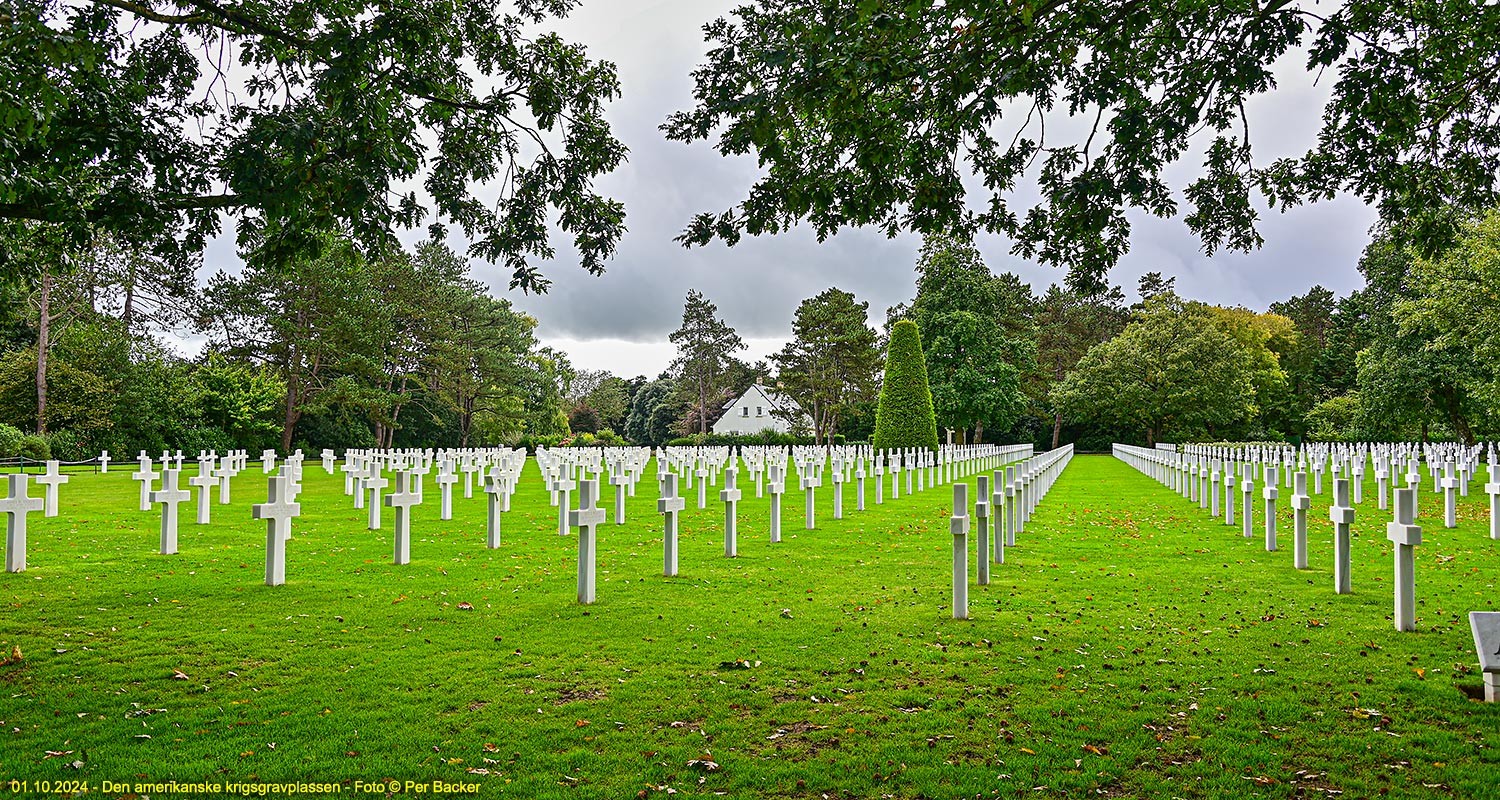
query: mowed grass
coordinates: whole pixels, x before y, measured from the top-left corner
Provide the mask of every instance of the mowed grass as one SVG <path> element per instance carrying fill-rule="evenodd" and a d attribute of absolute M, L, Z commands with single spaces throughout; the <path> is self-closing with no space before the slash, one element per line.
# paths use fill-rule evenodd
<path fill-rule="evenodd" d="M 158 513 L 139 512 L 130 468 L 73 477 L 56 520 L 32 515 L 28 571 L 0 576 L 0 656 L 19 644 L 26 658 L 0 671 L 0 781 L 25 780 L 282 782 L 427 781 L 480 784 L 483 796 L 581 798 L 667 795 L 816 798 L 1077 797 L 1496 797 L 1500 790 L 1500 707 L 1470 700 L 1480 685 L 1466 612 L 1494 609 L 1500 544 L 1487 538 L 1487 497 L 1477 490 L 1462 502 L 1458 529 L 1442 529 L 1440 502 L 1425 489 L 1420 506 L 1426 541 L 1417 551 L 1418 632 L 1392 629 L 1391 551 L 1372 483 L 1356 515 L 1352 596 L 1333 595 L 1328 493 L 1311 510 L 1312 570 L 1292 568 L 1290 513 L 1282 499 L 1281 551 L 1267 554 L 1260 531 L 1250 540 L 1112 457 L 1076 457 L 986 586 L 970 586 L 972 620 L 950 619 L 949 485 L 855 511 L 853 486 L 845 494 L 846 519 L 833 521 L 831 487 L 818 490 L 818 529 L 803 531 L 801 491 L 786 493 L 781 544 L 768 543 L 767 507 L 743 472 L 738 559 L 724 559 L 719 485 L 702 511 L 688 489 L 678 578 L 661 577 L 661 522 L 650 477 L 629 502 L 626 525 L 600 528 L 597 605 L 575 604 L 576 540 L 561 535 L 534 463 L 529 464 L 497 551 L 485 549 L 483 492 L 454 500 L 455 520 L 442 522 L 431 478 L 413 524 L 412 564 L 391 565 L 391 509 L 376 532 L 316 461 L 308 464 L 283 587 L 263 586 L 264 524 L 251 521 L 248 504 L 265 499 L 265 477 L 253 470 L 235 479 L 232 507 L 213 505 L 214 524 L 199 527 L 183 503 L 179 554 L 156 555 Z"/>

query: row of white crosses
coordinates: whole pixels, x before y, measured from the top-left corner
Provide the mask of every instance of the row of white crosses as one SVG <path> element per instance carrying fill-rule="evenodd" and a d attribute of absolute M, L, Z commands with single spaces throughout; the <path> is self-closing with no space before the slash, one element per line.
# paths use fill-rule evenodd
<path fill-rule="evenodd" d="M 994 471 L 993 495 L 989 475 L 977 475 L 977 494 L 974 506 L 974 526 L 977 530 L 977 583 L 982 586 L 990 584 L 990 562 L 1004 564 L 1004 547 L 1014 545 L 1015 534 L 1020 531 L 1073 456 L 1073 445 L 1065 446 L 1028 458 L 1018 464 Z M 949 521 L 952 538 L 952 615 L 954 619 L 968 619 L 968 556 L 971 521 L 968 512 L 968 483 L 956 482 L 953 487 L 953 511 Z M 990 518 L 994 517 L 992 546 Z"/>
<path fill-rule="evenodd" d="M 851 471 L 859 485 L 857 500 L 860 511 L 864 509 L 864 481 L 868 475 L 880 476 L 883 462 L 889 457 L 899 464 L 908 454 L 875 453 L 864 446 L 794 450 L 745 447 L 735 452 L 727 448 L 669 448 L 657 451 L 659 491 L 658 512 L 664 516 L 663 573 L 667 576 L 678 575 L 680 519 L 688 500 L 679 493 L 679 486 L 696 478 L 701 499 L 721 469 L 726 479 L 718 499 L 724 503 L 724 549 L 726 558 L 738 556 L 737 506 L 744 496 L 739 486 L 739 464 L 743 462 L 756 478 L 759 497 L 760 475 L 768 472 L 770 500 L 769 538 L 772 543 L 781 542 L 781 504 L 789 467 L 801 475 L 801 485 L 809 498 L 815 497 L 824 469 L 831 469 L 835 495 L 835 517 L 842 517 L 842 487 Z M 933 456 L 933 465 L 941 465 L 943 480 L 950 480 L 962 471 L 1000 465 L 1032 454 L 1030 445 L 1010 447 L 980 446 L 965 448 L 946 448 Z M 597 502 L 597 491 L 591 488 L 582 499 L 578 511 L 569 510 L 569 522 L 580 529 L 580 559 L 593 558 L 597 528 L 585 532 L 577 514 L 594 510 L 587 503 Z M 581 602 L 592 602 L 595 595 L 591 571 L 580 560 L 578 596 Z M 809 499 L 804 521 L 808 529 L 814 529 L 813 499 Z M 864 460 L 868 459 L 876 466 L 867 473 Z M 877 483 L 877 503 L 882 502 L 882 494 Z"/>
<path fill-rule="evenodd" d="M 1393 522 L 1387 523 L 1387 537 L 1395 546 L 1394 624 L 1398 631 L 1415 630 L 1413 548 L 1421 544 L 1422 528 L 1414 524 L 1417 488 L 1397 489 Z M 1350 477 L 1334 480 L 1334 497 L 1329 516 L 1334 525 L 1334 589 L 1337 594 L 1351 593 L 1350 527 L 1354 518 Z M 1175 453 L 1116 444 L 1113 450 L 1115 456 L 1138 470 L 1179 491 L 1184 481 L 1196 483 L 1197 466 Z M 1299 471 L 1293 476 L 1294 544 L 1294 566 L 1298 569 L 1308 569 L 1306 515 L 1311 499 L 1307 494 L 1306 472 Z M 1276 465 L 1268 463 L 1263 470 L 1263 486 L 1265 545 L 1267 551 L 1277 551 L 1276 504 L 1278 497 Z M 1249 462 L 1241 463 L 1244 537 L 1252 537 L 1251 512 L 1255 471 Z M 1211 483 L 1217 484 L 1220 461 L 1207 463 Z M 1226 484 L 1231 483 L 1235 468 L 1233 460 L 1223 462 Z M 1226 524 L 1233 524 L 1232 505 L 1227 505 Z M 1226 501 L 1231 502 L 1233 495 L 1226 490 Z"/>

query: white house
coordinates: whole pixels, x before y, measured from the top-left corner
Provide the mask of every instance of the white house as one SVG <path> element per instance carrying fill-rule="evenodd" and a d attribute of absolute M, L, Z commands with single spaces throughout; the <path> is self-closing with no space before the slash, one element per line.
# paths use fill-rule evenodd
<path fill-rule="evenodd" d="M 736 400 L 726 406 L 725 414 L 711 427 L 714 434 L 747 434 L 769 429 L 780 432 L 790 432 L 791 426 L 786 419 L 772 415 L 773 409 L 794 410 L 801 419 L 803 428 L 811 429 L 812 421 L 789 397 L 771 388 L 757 383 L 752 385 Z"/>

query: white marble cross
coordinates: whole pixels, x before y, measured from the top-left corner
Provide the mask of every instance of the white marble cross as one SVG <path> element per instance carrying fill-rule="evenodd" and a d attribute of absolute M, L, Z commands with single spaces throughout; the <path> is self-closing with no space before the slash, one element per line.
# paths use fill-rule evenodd
<path fill-rule="evenodd" d="M 108 468 L 111 458 L 108 451 L 104 449 L 101 453 L 98 459 L 101 473 L 107 474 L 109 470 Z"/>
<path fill-rule="evenodd" d="M 483 490 L 487 496 L 487 523 L 486 528 L 488 549 L 497 549 L 501 543 L 501 507 L 504 490 L 502 483 L 501 471 L 499 467 L 493 467 L 489 475 L 485 478 Z"/>
<path fill-rule="evenodd" d="M 267 521 L 265 575 L 265 586 L 281 585 L 285 583 L 285 567 L 286 541 L 291 538 L 291 519 L 300 515 L 300 503 L 292 502 L 287 496 L 286 489 L 287 479 L 283 476 L 277 475 L 268 477 L 268 499 L 266 503 L 252 505 L 252 519 Z"/>
<path fill-rule="evenodd" d="M 452 503 L 453 487 L 459 479 L 457 474 L 446 471 L 440 471 L 433 480 L 439 485 L 440 493 L 440 520 L 452 520 Z"/>
<path fill-rule="evenodd" d="M 1279 492 L 1277 484 L 1277 466 L 1267 466 L 1266 471 L 1265 483 L 1262 493 L 1264 504 L 1265 549 L 1269 552 L 1277 551 L 1277 526 L 1276 509 Z"/>
<path fill-rule="evenodd" d="M 737 557 L 737 543 L 736 510 L 737 504 L 741 497 L 741 491 L 737 487 L 737 470 L 731 468 L 726 474 L 726 481 L 725 488 L 720 491 L 720 499 L 725 505 L 725 556 L 730 558 Z"/>
<path fill-rule="evenodd" d="M 363 481 L 365 490 L 369 492 L 369 498 L 367 504 L 369 530 L 379 530 L 382 525 L 381 514 L 382 502 L 381 491 L 389 486 L 389 480 L 384 477 L 381 467 L 372 461 L 369 471 L 365 473 Z"/>
<path fill-rule="evenodd" d="M 1350 535 L 1350 529 L 1355 513 L 1350 503 L 1350 488 L 1347 480 L 1337 480 L 1334 485 L 1334 502 L 1330 510 L 1330 518 L 1334 525 L 1334 578 L 1336 594 L 1348 594 L 1352 592 L 1351 571 L 1352 565 Z"/>
<path fill-rule="evenodd" d="M 623 467 L 622 463 L 616 461 L 609 483 L 615 487 L 614 502 L 614 524 L 622 526 L 625 522 L 626 500 L 630 483 L 629 474 Z"/>
<path fill-rule="evenodd" d="M 1497 464 L 1495 455 L 1492 450 L 1488 466 L 1488 480 L 1484 488 L 1489 497 L 1489 527 L 1491 539 L 1500 540 L 1500 464 Z"/>
<path fill-rule="evenodd" d="M 325 448 L 321 452 L 320 456 L 323 467 L 328 475 L 333 475 L 335 470 L 334 462 L 336 458 L 334 450 Z"/>
<path fill-rule="evenodd" d="M 597 558 L 596 553 L 597 527 L 606 521 L 606 512 L 597 506 L 598 481 L 593 480 L 582 480 L 579 486 L 579 509 L 567 512 L 570 526 L 578 528 L 577 599 L 580 604 L 592 604 L 595 600 Z"/>
<path fill-rule="evenodd" d="M 816 473 L 816 467 L 810 467 L 803 475 L 801 487 L 804 491 L 805 509 L 805 529 L 810 530 L 815 529 L 815 499 L 816 489 L 820 484 L 819 477 Z"/>
<path fill-rule="evenodd" d="M 59 486 L 70 482 L 70 476 L 60 474 L 58 461 L 49 459 L 46 463 L 46 473 L 36 478 L 37 483 L 45 486 L 45 517 L 54 517 L 58 515 Z"/>
<path fill-rule="evenodd" d="M 1253 504 L 1254 480 L 1251 471 L 1247 469 L 1243 474 L 1241 483 L 1242 503 L 1242 531 L 1244 538 L 1252 538 L 1253 532 L 1252 508 Z"/>
<path fill-rule="evenodd" d="M 1441 485 L 1444 495 L 1444 526 L 1449 529 L 1457 527 L 1457 490 L 1459 481 L 1455 474 L 1455 464 L 1450 458 L 1444 465 L 1444 474 L 1441 480 Z"/>
<path fill-rule="evenodd" d="M 200 460 L 198 474 L 188 480 L 189 485 L 199 488 L 196 518 L 196 524 L 210 524 L 211 489 L 217 486 L 219 481 L 212 473 L 212 459 L 207 460 Z"/>
<path fill-rule="evenodd" d="M 421 503 L 421 497 L 413 489 L 414 476 L 411 472 L 402 470 L 396 473 L 396 489 L 383 498 L 384 505 L 394 510 L 393 563 L 397 565 L 409 564 L 410 558 L 410 534 L 411 508 Z M 372 506 L 379 505 L 372 500 Z"/>
<path fill-rule="evenodd" d="M 994 533 L 991 552 L 988 557 L 996 564 L 1004 564 L 1006 541 L 1004 526 L 1006 502 L 1004 470 L 996 469 L 993 474 L 992 492 L 990 496 L 990 508 L 992 512 Z"/>
<path fill-rule="evenodd" d="M 568 525 L 571 497 L 571 492 L 576 486 L 576 482 L 571 479 L 571 475 L 565 472 L 554 484 L 557 490 L 557 496 L 559 500 L 558 531 L 561 536 L 568 535 L 569 523 Z"/>
<path fill-rule="evenodd" d="M 263 450 L 262 456 L 263 468 L 264 473 L 269 474 L 275 470 L 275 463 L 277 456 L 276 451 L 271 449 Z"/>
<path fill-rule="evenodd" d="M 781 542 L 781 525 L 782 497 L 784 490 L 784 479 L 783 474 L 784 468 L 780 465 L 772 465 L 769 470 L 768 491 L 770 495 L 769 511 L 770 510 L 769 526 L 770 542 L 775 543 Z"/>
<path fill-rule="evenodd" d="M 6 571 L 12 573 L 24 571 L 27 563 L 27 514 L 43 510 L 45 505 L 44 498 L 31 498 L 28 494 L 29 476 L 23 473 L 7 475 L 8 485 L 7 497 L 0 498 L 0 513 L 7 514 L 6 557 Z"/>
<path fill-rule="evenodd" d="M 1311 499 L 1307 492 L 1307 472 L 1299 471 L 1294 474 L 1294 491 L 1291 501 L 1294 518 L 1294 568 L 1301 569 L 1308 569 L 1307 534 L 1307 513 L 1311 505 Z"/>
<path fill-rule="evenodd" d="M 988 585 L 990 581 L 990 543 L 989 502 L 990 496 L 989 475 L 977 475 L 977 482 L 975 506 L 975 525 L 977 529 L 977 585 Z"/>
<path fill-rule="evenodd" d="M 174 469 L 164 469 L 162 476 L 162 489 L 151 493 L 150 500 L 153 504 L 162 504 L 162 516 L 160 536 L 160 554 L 165 555 L 176 554 L 178 547 L 178 505 L 191 497 L 190 491 L 179 488 L 178 483 L 180 472 Z"/>
<path fill-rule="evenodd" d="M 160 475 L 152 470 L 152 464 L 151 459 L 143 454 L 140 459 L 140 469 L 132 474 L 132 478 L 140 483 L 139 496 L 139 511 L 151 511 L 151 498 L 152 482 Z"/>
<path fill-rule="evenodd" d="M 1395 603 L 1394 624 L 1397 631 L 1415 631 L 1414 566 L 1414 547 L 1420 545 L 1422 540 L 1422 528 L 1412 523 L 1414 519 L 1413 509 L 1415 489 L 1397 490 L 1395 501 L 1395 519 L 1386 526 L 1387 538 L 1395 544 L 1394 563 L 1394 597 Z"/>
<path fill-rule="evenodd" d="M 675 576 L 678 572 L 678 537 L 679 515 L 685 508 L 686 500 L 678 495 L 678 475 L 669 472 L 662 481 L 663 490 L 657 504 L 658 512 L 664 515 L 664 576 Z"/>
<path fill-rule="evenodd" d="M 954 619 L 968 619 L 967 570 L 967 557 L 968 535 L 970 521 L 967 511 L 967 493 L 968 487 L 966 483 L 956 483 L 953 487 L 953 510 L 950 519 L 950 531 L 953 537 L 952 548 L 952 586 L 953 602 L 952 615 Z"/>
<path fill-rule="evenodd" d="M 237 474 L 238 470 L 233 466 L 234 462 L 231 456 L 227 455 L 220 458 L 218 468 L 214 470 L 213 474 L 219 481 L 219 505 L 228 505 L 231 501 L 231 481 Z"/>

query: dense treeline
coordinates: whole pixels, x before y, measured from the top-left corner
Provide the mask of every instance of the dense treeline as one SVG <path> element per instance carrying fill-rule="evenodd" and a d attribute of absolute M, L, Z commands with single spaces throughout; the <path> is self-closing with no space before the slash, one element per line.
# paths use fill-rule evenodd
<path fill-rule="evenodd" d="M 303 448 L 701 442 L 868 441 L 874 433 L 891 329 L 902 319 L 914 324 L 940 441 L 1074 443 L 1084 450 L 1104 450 L 1110 441 L 1453 438 L 1465 441 L 1500 430 L 1500 212 L 1465 225 L 1457 245 L 1435 260 L 1418 257 L 1386 226 L 1378 227 L 1358 265 L 1367 285 L 1343 298 L 1319 286 L 1259 313 L 1179 297 L 1171 279 L 1152 272 L 1139 281 L 1139 302 L 1128 306 L 1120 287 L 1087 295 L 1055 285 L 1038 294 L 1013 275 L 992 273 L 970 241 L 931 236 L 920 252 L 914 299 L 887 310 L 882 328 L 871 325 L 868 304 L 834 287 L 804 301 L 795 312 L 790 341 L 768 361 L 749 363 L 734 356 L 744 343 L 707 297 L 688 291 L 681 327 L 671 335 L 679 357 L 655 380 L 573 368 L 565 355 L 538 343 L 533 320 L 468 276 L 468 262 L 446 246 L 441 228 L 410 250 L 371 260 L 341 237 L 327 236 L 316 257 L 292 259 L 274 268 L 259 260 L 196 288 L 193 274 L 105 240 L 80 256 L 38 227 L 6 241 L 10 254 L 30 267 L 0 289 L 0 456 L 89 458 L 101 451 Z M 775 413 L 792 427 L 788 435 L 714 437 L 708 432 L 730 402 L 759 380 L 797 404 Z M 205 341 L 201 354 L 178 355 L 156 336 L 165 329 L 190 330 Z"/>

